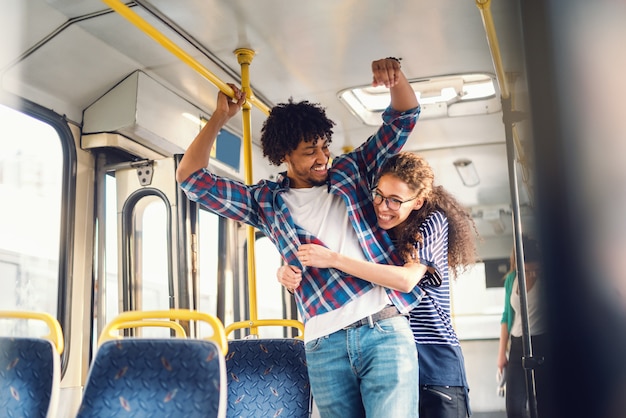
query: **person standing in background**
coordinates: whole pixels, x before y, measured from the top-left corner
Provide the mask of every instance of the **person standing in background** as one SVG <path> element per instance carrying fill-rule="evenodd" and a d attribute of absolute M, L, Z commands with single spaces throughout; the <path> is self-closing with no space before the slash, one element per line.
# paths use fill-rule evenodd
<path fill-rule="evenodd" d="M 521 305 L 514 253 L 511 258 L 511 269 L 505 277 L 505 295 L 497 362 L 499 375 L 506 374 L 506 388 L 505 393 L 507 418 L 525 418 L 529 417 L 526 377 L 526 371 L 523 366 L 523 353 Z M 545 315 L 545 305 L 542 299 L 544 294 L 542 286 L 540 250 L 537 241 L 525 236 L 523 240 L 524 258 L 524 266 L 527 294 L 528 324 L 530 332 L 533 357 L 544 361 L 549 361 L 549 352 L 550 348 Z M 551 404 L 549 373 L 540 365 L 534 371 L 538 416 L 542 418 L 550 418 Z"/>

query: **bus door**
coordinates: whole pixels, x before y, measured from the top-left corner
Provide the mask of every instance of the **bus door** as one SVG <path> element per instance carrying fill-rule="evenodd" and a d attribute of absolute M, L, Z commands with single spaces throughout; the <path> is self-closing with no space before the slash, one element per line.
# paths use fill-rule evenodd
<path fill-rule="evenodd" d="M 98 254 L 96 295 L 98 326 L 98 336 L 106 323 L 120 312 L 132 310 L 161 310 L 179 308 L 194 308 L 191 277 L 187 273 L 191 264 L 192 232 L 196 222 L 195 216 L 186 216 L 198 212 L 189 208 L 194 204 L 183 197 L 175 179 L 176 157 L 153 160 L 142 160 L 117 164 L 102 164 L 100 188 L 98 195 L 104 205 L 100 205 L 98 232 Z M 145 329 L 141 332 L 164 332 L 158 329 Z"/>

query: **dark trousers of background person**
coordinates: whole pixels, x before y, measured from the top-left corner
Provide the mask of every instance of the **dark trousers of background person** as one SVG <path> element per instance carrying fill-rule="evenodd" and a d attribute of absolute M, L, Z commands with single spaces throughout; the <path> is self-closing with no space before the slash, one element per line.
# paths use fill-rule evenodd
<path fill-rule="evenodd" d="M 530 415 L 528 409 L 528 400 L 525 376 L 525 371 L 522 365 L 523 348 L 522 337 L 511 337 L 511 343 L 506 374 L 506 406 L 507 418 L 528 418 Z M 550 364 L 550 349 L 548 337 L 542 333 L 542 335 L 532 336 L 531 341 L 533 353 L 533 357 L 537 359 L 544 356 L 544 364 L 535 368 L 535 382 L 538 418 L 551 418 L 553 414 L 552 400 L 554 399 L 551 393 L 551 374 L 549 370 Z"/>

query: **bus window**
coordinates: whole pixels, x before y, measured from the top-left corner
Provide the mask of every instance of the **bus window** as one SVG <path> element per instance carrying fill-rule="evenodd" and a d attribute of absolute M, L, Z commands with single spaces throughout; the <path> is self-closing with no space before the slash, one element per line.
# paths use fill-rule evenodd
<path fill-rule="evenodd" d="M 111 175 L 106 175 L 105 178 L 106 200 L 105 198 L 106 224 L 105 238 L 106 246 L 105 269 L 106 283 L 104 287 L 100 286 L 98 291 L 103 292 L 104 301 L 106 306 L 105 310 L 106 314 L 105 318 L 100 319 L 101 325 L 101 329 L 111 319 L 116 317 L 121 311 L 120 302 L 120 295 L 118 285 L 118 246 L 117 237 L 118 233 L 117 212 L 116 185 L 115 177 Z M 94 336 L 96 343 L 99 332 Z"/>
<path fill-rule="evenodd" d="M 198 250 L 198 259 L 197 261 L 199 270 L 198 293 L 198 310 L 215 315 L 217 314 L 218 250 L 219 216 L 205 210 L 199 210 L 199 217 Z M 207 336 L 213 334 L 209 326 L 204 323 L 200 325 L 200 336 Z M 232 280 L 226 283 L 231 283 Z"/>
<path fill-rule="evenodd" d="M 506 272 L 500 272 L 499 278 L 502 283 L 498 286 L 490 286 L 487 282 L 496 280 L 487 278 L 486 263 L 481 262 L 475 264 L 472 268 L 462 273 L 455 279 L 451 277 L 450 281 L 451 289 L 451 310 L 453 322 L 459 340 L 494 339 L 498 339 L 500 334 L 500 321 L 502 314 L 504 297 L 503 278 Z"/>
<path fill-rule="evenodd" d="M 7 107 L 0 105 L 0 124 L 2 131 L 0 138 L 0 225 L 0 279 L 2 291 L 0 295 L 0 310 L 25 310 L 44 311 L 57 318 L 59 282 L 59 266 L 63 169 L 64 161 L 61 140 L 56 130 L 48 124 Z M 2 335 L 39 336 L 47 334 L 47 326 L 39 321 L 28 324 L 24 321 L 1 321 L 0 328 Z"/>
<path fill-rule="evenodd" d="M 285 317 L 285 312 L 282 287 L 278 282 L 276 275 L 277 270 L 281 265 L 281 258 L 279 253 L 274 244 L 266 237 L 260 237 L 255 242 L 255 253 L 257 292 L 258 319 L 281 319 Z M 259 329 L 259 336 L 265 338 L 279 338 L 284 336 L 284 330 L 280 327 L 263 327 Z"/>
<path fill-rule="evenodd" d="M 138 293 L 138 310 L 166 310 L 170 308 L 170 296 L 168 270 L 169 261 L 167 232 L 169 228 L 167 221 L 167 209 L 164 201 L 156 196 L 145 196 L 137 202 L 134 211 L 134 227 L 133 231 L 138 255 L 134 268 L 134 272 Z"/>

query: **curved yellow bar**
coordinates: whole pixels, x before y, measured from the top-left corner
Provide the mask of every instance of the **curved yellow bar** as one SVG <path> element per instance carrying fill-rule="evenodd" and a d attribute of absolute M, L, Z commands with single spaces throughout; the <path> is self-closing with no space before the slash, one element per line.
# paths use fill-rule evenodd
<path fill-rule="evenodd" d="M 208 80 L 231 98 L 235 96 L 232 88 L 203 66 L 189 54 L 135 13 L 123 1 L 117 0 L 101 0 L 108 6 L 156 41 L 178 58 Z M 269 107 L 262 102 L 250 92 L 246 100 L 251 103 L 265 114 L 268 115 L 270 111 Z"/>
<path fill-rule="evenodd" d="M 50 333 L 42 337 L 52 341 L 56 348 L 59 354 L 62 354 L 64 347 L 64 339 L 62 330 L 58 320 L 51 315 L 45 312 L 25 311 L 0 311 L 0 318 L 7 318 L 30 319 L 39 320 L 45 322 L 49 329 Z"/>
<path fill-rule="evenodd" d="M 167 319 L 172 320 L 201 321 L 209 324 L 214 331 L 213 335 L 207 338 L 217 343 L 225 356 L 228 350 L 228 345 L 224 327 L 221 321 L 216 317 L 207 313 L 183 309 L 173 309 L 169 310 L 143 311 L 129 311 L 121 313 L 106 325 L 102 332 L 98 341 L 98 346 L 107 340 L 124 338 L 117 334 L 117 330 L 125 328 L 133 328 L 139 326 L 166 326 L 176 330 L 178 325 L 182 330 L 183 334 L 187 335 L 179 324 L 173 325 L 163 325 L 168 321 L 161 321 Z"/>
<path fill-rule="evenodd" d="M 176 337 L 183 338 L 187 337 L 186 331 L 184 329 L 179 323 L 171 321 L 161 320 L 141 320 L 139 321 L 130 321 L 116 324 L 111 327 L 111 332 L 121 329 L 131 328 L 148 327 L 164 327 L 172 329 L 175 331 Z"/>
<path fill-rule="evenodd" d="M 296 328 L 301 332 L 296 338 L 302 339 L 304 332 L 304 325 L 301 321 L 288 319 L 265 319 L 263 320 L 252 320 L 235 322 L 226 327 L 226 331 L 225 332 L 227 336 L 233 331 L 238 329 L 259 327 L 260 326 L 276 326 L 291 327 Z"/>

